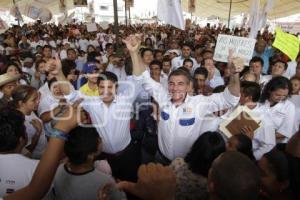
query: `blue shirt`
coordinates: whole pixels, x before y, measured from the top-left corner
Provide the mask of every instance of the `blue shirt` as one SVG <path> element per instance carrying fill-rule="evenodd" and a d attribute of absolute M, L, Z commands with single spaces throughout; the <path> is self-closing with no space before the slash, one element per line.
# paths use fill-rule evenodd
<path fill-rule="evenodd" d="M 274 54 L 274 49 L 271 47 L 266 47 L 264 52 L 262 54 L 258 54 L 254 49 L 253 57 L 256 56 L 257 56 L 263 59 L 264 62 L 263 71 L 264 74 L 268 74 L 269 64 L 269 58 L 273 56 Z"/>

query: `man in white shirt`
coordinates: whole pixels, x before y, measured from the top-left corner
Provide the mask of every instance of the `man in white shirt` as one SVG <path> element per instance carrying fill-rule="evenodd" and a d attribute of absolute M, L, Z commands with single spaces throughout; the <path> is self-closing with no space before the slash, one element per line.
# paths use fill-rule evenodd
<path fill-rule="evenodd" d="M 251 71 L 255 74 L 257 79 L 256 82 L 258 82 L 260 84 L 264 83 L 263 82 L 262 77 L 263 77 L 262 73 L 264 64 L 263 59 L 257 56 L 253 57 L 250 61 L 250 62 L 249 66 Z"/>
<path fill-rule="evenodd" d="M 196 63 L 197 63 L 195 59 L 191 57 L 192 49 L 192 48 L 188 43 L 187 45 L 186 43 L 182 45 L 182 47 L 181 52 L 182 50 L 182 55 L 174 58 L 172 60 L 172 70 L 176 70 L 178 68 L 183 66 L 183 63 L 185 59 L 191 59 L 193 62 L 193 69 L 192 71 L 196 70 L 195 69 Z"/>
<path fill-rule="evenodd" d="M 24 125 L 24 115 L 20 112 L 16 110 L 2 110 L 0 113 L 0 135 L 1 139 L 0 146 L 0 197 L 3 197 L 15 191 L 28 185 L 30 182 L 38 162 L 37 160 L 33 160 L 26 157 L 21 154 L 22 149 L 24 148 L 27 143 L 27 140 L 25 131 L 26 129 Z"/>
<path fill-rule="evenodd" d="M 74 90 L 67 84 L 60 84 L 60 87 L 64 94 L 67 94 L 66 98 L 70 101 L 74 101 L 81 96 L 84 100 L 81 105 L 89 114 L 93 125 L 97 130 L 103 142 L 103 158 L 106 158 L 111 166 L 113 175 L 116 178 L 124 180 L 134 180 L 138 177 L 136 173 L 139 165 L 139 151 L 136 144 L 131 140 L 130 129 L 130 124 L 132 109 L 132 105 L 139 92 L 135 86 L 139 81 L 128 82 L 127 90 L 120 94 L 116 94 L 118 78 L 114 73 L 108 72 L 102 72 L 98 78 L 97 83 L 99 90 L 99 97 L 93 98 L 87 97 Z M 139 45 L 134 42 L 131 42 L 130 36 L 126 41 L 129 50 L 134 64 L 133 72 L 136 74 L 140 74 L 139 69 L 137 69 L 139 57 L 138 50 Z M 55 69 L 50 72 L 56 75 L 59 81 L 66 81 L 61 69 L 61 65 L 59 61 L 54 61 L 47 63 Z"/>
<path fill-rule="evenodd" d="M 83 37 L 82 35 L 82 38 L 80 38 L 78 44 L 79 42 L 79 46 L 80 50 L 85 51 L 83 52 L 87 52 L 87 48 L 89 44 L 89 42 L 84 35 Z"/>
<path fill-rule="evenodd" d="M 271 75 L 266 75 L 262 76 L 260 83 L 264 86 L 265 85 L 269 82 L 272 78 L 280 76 L 283 76 L 286 71 L 288 66 L 286 62 L 282 60 L 279 60 L 275 61 L 273 65 L 271 67 Z M 287 78 L 289 78 L 288 76 Z"/>
<path fill-rule="evenodd" d="M 241 94 L 240 105 L 245 106 L 251 110 L 251 114 L 256 118 L 254 119 L 260 121 L 260 126 L 257 130 L 253 131 L 248 127 L 244 127 L 244 128 L 242 133 L 247 135 L 252 141 L 253 151 L 253 155 L 255 156 L 256 160 L 260 160 L 262 156 L 266 153 L 270 151 L 276 146 L 275 127 L 269 112 L 264 107 L 259 105 L 258 102 L 260 97 L 261 91 L 260 87 L 258 83 L 245 81 L 241 83 Z"/>
<path fill-rule="evenodd" d="M 172 68 L 171 64 L 171 60 L 168 58 L 164 58 L 162 62 L 162 73 L 164 77 L 168 78 L 168 77 L 171 72 L 171 66 Z"/>
<path fill-rule="evenodd" d="M 159 60 L 154 60 L 150 63 L 149 67 L 150 71 L 150 75 L 152 79 L 163 85 L 163 86 L 167 91 L 168 85 L 168 78 L 163 76 L 161 72 L 162 70 L 162 66 L 161 62 L 157 61 Z"/>
<path fill-rule="evenodd" d="M 188 93 L 190 85 L 190 75 L 182 70 L 175 70 L 169 75 L 168 86 L 168 91 L 166 91 L 162 85 L 150 78 L 149 72 L 145 69 L 144 65 L 140 65 L 140 70 L 143 72 L 141 76 L 136 77 L 136 81 L 142 81 L 143 86 L 146 91 L 149 92 L 159 105 L 161 113 L 161 118 L 158 127 L 158 139 L 160 152 L 157 155 L 157 161 L 158 161 L 164 164 L 169 164 L 169 162 L 177 157 L 184 157 L 200 134 L 199 130 L 203 125 L 203 117 L 215 111 L 221 110 L 235 106 L 239 102 L 240 91 L 239 72 L 243 69 L 243 65 L 241 59 L 237 59 L 230 63 L 230 67 L 232 74 L 229 85 L 228 86 L 223 93 L 211 95 L 212 96 L 206 97 L 201 95 L 195 96 L 189 96 Z M 139 74 L 132 73 L 137 76 Z"/>

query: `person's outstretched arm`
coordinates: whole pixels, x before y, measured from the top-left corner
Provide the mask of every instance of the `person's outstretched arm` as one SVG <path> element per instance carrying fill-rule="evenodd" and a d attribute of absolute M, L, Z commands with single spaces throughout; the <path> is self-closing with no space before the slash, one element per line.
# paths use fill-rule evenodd
<path fill-rule="evenodd" d="M 4 196 L 4 200 L 41 200 L 48 191 L 50 187 L 60 161 L 64 148 L 65 140 L 55 137 L 50 137 L 47 147 L 35 171 L 31 181 L 27 186 L 5 197 Z M 78 125 L 78 118 L 79 120 L 78 113 L 79 113 L 78 106 L 81 100 L 76 102 L 63 114 L 62 118 L 69 117 L 65 120 L 59 120 L 54 128 L 67 134 L 74 128 Z"/>
<path fill-rule="evenodd" d="M 228 65 L 228 66 L 230 69 L 231 74 L 229 83 L 228 88 L 229 92 L 233 95 L 237 97 L 241 96 L 240 95 L 240 73 L 244 68 L 244 60 L 241 58 L 237 57 L 233 58 L 232 56 L 232 52 L 229 52 Z"/>

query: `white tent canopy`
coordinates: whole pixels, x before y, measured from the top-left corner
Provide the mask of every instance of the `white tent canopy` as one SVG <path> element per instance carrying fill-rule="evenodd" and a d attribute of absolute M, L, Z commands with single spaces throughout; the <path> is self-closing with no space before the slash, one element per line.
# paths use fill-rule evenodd
<path fill-rule="evenodd" d="M 196 11 L 192 15 L 204 17 L 209 17 L 213 15 L 226 19 L 228 18 L 229 8 L 230 4 L 230 0 L 195 0 Z M 300 0 L 274 0 L 274 5 L 268 16 L 268 18 L 272 19 L 284 17 L 295 14 L 300 13 Z M 232 0 L 231 16 L 237 15 L 243 13 L 248 13 L 250 8 L 252 4 L 252 0 Z M 188 12 L 188 4 L 189 0 L 182 0 L 182 4 L 184 11 Z M 261 7 L 262 7 L 267 0 L 261 0 Z"/>
<path fill-rule="evenodd" d="M 216 16 L 224 19 L 228 19 L 229 5 L 230 0 L 195 0 L 196 7 L 196 11 L 192 14 L 196 16 L 205 17 Z M 273 19 L 287 16 L 299 13 L 300 11 L 300 0 L 274 0 L 274 4 L 273 8 L 269 14 L 268 18 Z M 39 5 L 41 5 L 45 7 L 51 11 L 53 15 L 58 14 L 61 12 L 59 8 L 60 0 L 15 0 L 21 11 L 25 9 L 25 7 L 32 4 L 36 4 L 37 1 Z M 237 15 L 243 13 L 248 13 L 252 3 L 252 0 L 232 0 L 232 12 L 231 16 Z M 0 0 L 0 8 L 10 10 L 13 5 L 13 0 Z M 73 0 L 64 0 L 67 10 L 74 8 L 73 4 Z M 187 12 L 188 10 L 188 0 L 181 0 L 182 4 L 183 10 Z M 261 0 L 262 6 L 267 0 Z M 134 0 L 137 1 L 153 1 L 151 0 Z M 94 0 L 99 1 L 101 0 Z"/>

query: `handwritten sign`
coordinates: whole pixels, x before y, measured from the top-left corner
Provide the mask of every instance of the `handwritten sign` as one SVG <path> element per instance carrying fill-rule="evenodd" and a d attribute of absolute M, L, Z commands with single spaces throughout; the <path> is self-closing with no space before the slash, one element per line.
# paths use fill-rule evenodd
<path fill-rule="evenodd" d="M 281 51 L 287 55 L 291 60 L 295 61 L 299 52 L 299 50 L 300 40 L 295 36 L 284 32 L 279 28 L 277 27 L 275 31 L 276 32 L 276 36 L 273 46 Z"/>
<path fill-rule="evenodd" d="M 245 63 L 243 64 L 248 65 L 253 55 L 254 48 L 255 46 L 256 40 L 254 39 L 247 38 L 220 34 L 218 37 L 214 55 L 213 59 L 216 61 L 224 62 L 228 62 L 228 57 L 229 49 L 233 49 L 233 54 L 234 56 L 238 56 L 244 59 Z"/>
<path fill-rule="evenodd" d="M 90 32 L 96 32 L 97 31 L 97 27 L 96 23 L 90 23 L 86 25 L 87 27 L 87 31 Z"/>

